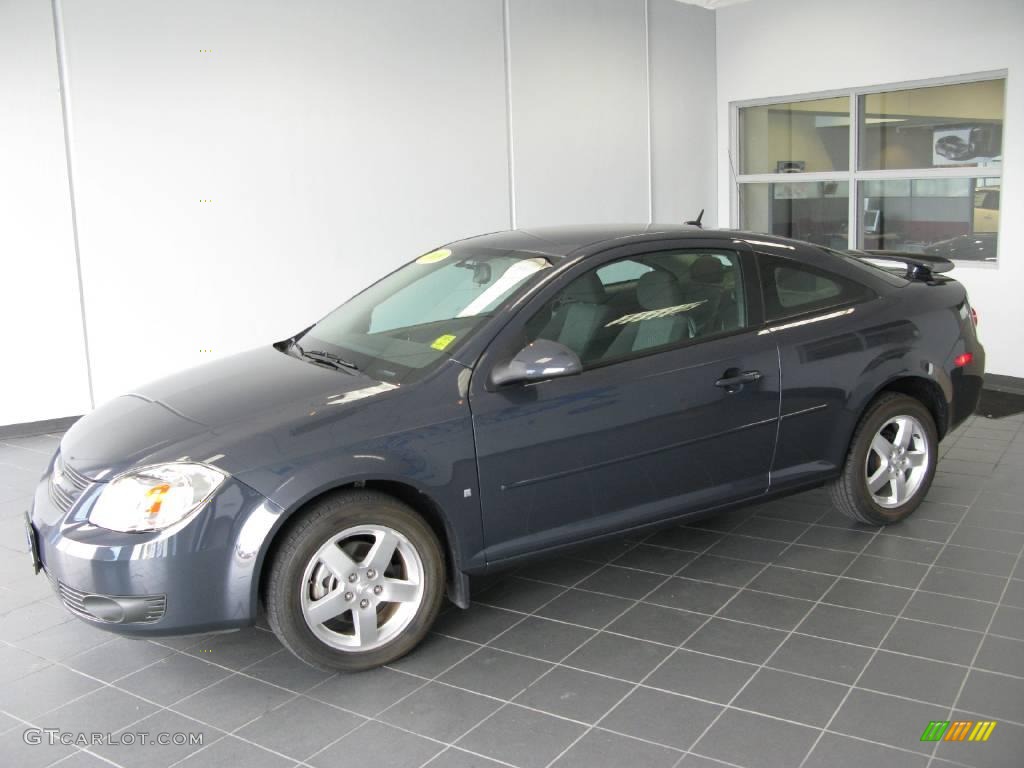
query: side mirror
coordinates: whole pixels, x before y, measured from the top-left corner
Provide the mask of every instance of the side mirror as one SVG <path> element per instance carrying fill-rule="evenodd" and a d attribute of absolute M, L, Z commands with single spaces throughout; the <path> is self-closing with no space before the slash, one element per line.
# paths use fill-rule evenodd
<path fill-rule="evenodd" d="M 514 383 L 526 383 L 579 374 L 583 369 L 580 359 L 571 349 L 557 342 L 545 339 L 537 339 L 518 352 L 511 361 L 495 366 L 491 374 L 491 383 L 496 386 L 502 386 Z"/>

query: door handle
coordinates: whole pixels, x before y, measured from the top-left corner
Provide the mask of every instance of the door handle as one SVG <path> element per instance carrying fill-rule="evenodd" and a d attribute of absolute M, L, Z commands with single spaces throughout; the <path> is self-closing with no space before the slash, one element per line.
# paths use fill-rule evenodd
<path fill-rule="evenodd" d="M 756 370 L 740 371 L 737 369 L 728 369 L 723 376 L 715 382 L 715 386 L 725 389 L 729 393 L 733 393 L 739 391 L 744 384 L 751 383 L 758 381 L 762 376 L 761 372 Z"/>

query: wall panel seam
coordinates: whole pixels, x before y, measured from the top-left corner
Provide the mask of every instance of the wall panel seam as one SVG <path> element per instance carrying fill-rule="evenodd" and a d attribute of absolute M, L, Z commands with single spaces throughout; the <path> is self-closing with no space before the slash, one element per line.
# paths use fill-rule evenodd
<path fill-rule="evenodd" d="M 512 119 L 512 83 L 511 60 L 510 0 L 502 0 L 503 45 L 505 80 L 506 128 L 509 211 L 510 228 L 515 230 L 517 217 L 516 208 L 515 162 L 514 143 L 514 135 Z"/>
<path fill-rule="evenodd" d="M 647 108 L 647 148 L 648 170 L 648 189 L 649 203 L 648 207 L 649 223 L 653 223 L 654 199 L 652 122 L 653 124 L 652 105 L 651 66 L 651 39 L 649 18 L 650 6 L 650 0 L 644 0 L 644 28 L 645 50 L 645 73 Z"/>
<path fill-rule="evenodd" d="M 51 0 L 52 13 L 57 63 L 58 84 L 60 93 L 61 108 L 70 209 L 72 236 L 75 256 L 76 274 L 78 289 L 87 380 L 90 408 L 95 408 L 95 401 L 87 325 L 83 279 L 81 262 L 73 166 L 73 135 L 70 102 L 70 94 L 62 7 L 61 0 Z"/>

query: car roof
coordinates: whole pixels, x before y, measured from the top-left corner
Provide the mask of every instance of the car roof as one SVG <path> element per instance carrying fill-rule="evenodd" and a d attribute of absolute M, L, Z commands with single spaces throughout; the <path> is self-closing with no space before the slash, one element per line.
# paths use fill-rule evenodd
<path fill-rule="evenodd" d="M 692 224 L 633 224 L 572 225 L 506 230 L 467 238 L 458 242 L 476 247 L 533 252 L 557 259 L 573 256 L 586 256 L 615 246 L 663 240 L 721 240 L 725 242 L 739 240 L 755 244 L 777 245 L 791 249 L 796 245 L 805 244 L 775 236 L 742 232 L 735 230 L 703 229 Z"/>

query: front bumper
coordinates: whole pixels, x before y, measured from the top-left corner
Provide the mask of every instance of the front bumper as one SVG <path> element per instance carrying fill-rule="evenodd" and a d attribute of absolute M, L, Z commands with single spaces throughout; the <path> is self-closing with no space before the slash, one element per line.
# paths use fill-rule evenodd
<path fill-rule="evenodd" d="M 251 624 L 257 616 L 259 559 L 266 539 L 281 516 L 281 509 L 245 484 L 229 478 L 200 512 L 184 526 L 148 533 L 122 533 L 95 527 L 87 522 L 88 512 L 105 483 L 87 483 L 70 505 L 57 484 L 51 482 L 52 466 L 36 488 L 30 520 L 42 566 L 64 605 L 75 615 L 99 627 L 126 634 L 169 635 L 229 629 Z"/>

